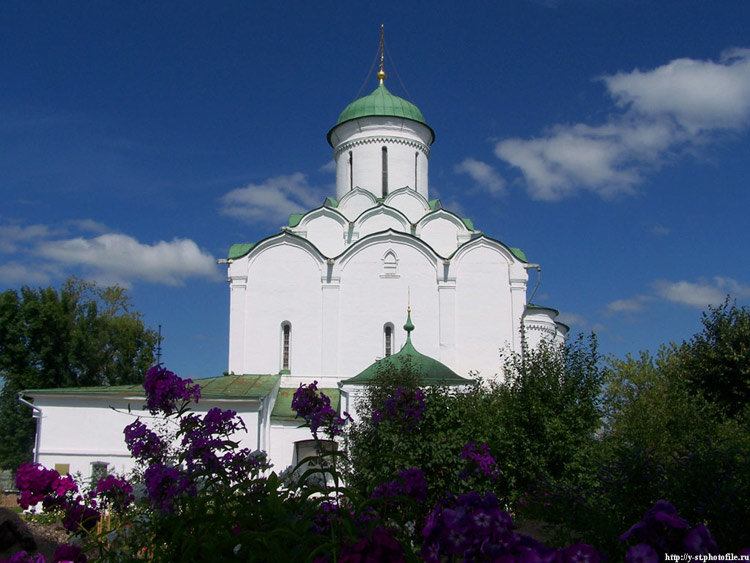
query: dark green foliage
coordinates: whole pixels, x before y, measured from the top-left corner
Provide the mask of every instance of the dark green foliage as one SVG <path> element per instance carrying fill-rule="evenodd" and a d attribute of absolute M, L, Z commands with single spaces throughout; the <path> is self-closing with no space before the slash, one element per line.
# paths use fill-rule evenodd
<path fill-rule="evenodd" d="M 614 556 L 621 547 L 613 538 L 627 530 L 630 524 L 660 499 L 669 500 L 691 524 L 705 523 L 723 548 L 734 550 L 750 545 L 747 527 L 737 523 L 750 521 L 750 410 L 747 405 L 750 333 L 750 311 L 727 303 L 703 315 L 704 330 L 680 346 L 663 346 L 655 357 L 643 351 L 637 359 L 629 356 L 624 360 L 611 359 L 605 373 L 605 425 L 597 450 L 598 466 L 574 488 L 549 483 L 533 508 L 536 516 L 559 525 L 558 530 L 567 530 L 567 539 L 579 537 Z"/>
<path fill-rule="evenodd" d="M 398 471 L 416 467 L 422 469 L 428 485 L 428 500 L 424 506 L 427 511 L 448 491 L 461 492 L 463 487 L 457 476 L 462 467 L 460 456 L 463 445 L 472 440 L 482 440 L 479 436 L 472 437 L 472 426 L 464 423 L 471 417 L 469 405 L 473 398 L 477 398 L 477 389 L 473 388 L 463 397 L 446 388 L 436 387 L 424 389 L 426 410 L 420 420 L 415 424 L 386 420 L 375 424 L 371 418 L 374 410 L 383 411 L 385 402 L 400 387 L 406 389 L 417 389 L 421 378 L 406 361 L 401 370 L 381 371 L 367 388 L 363 399 L 357 407 L 361 421 L 351 427 L 347 434 L 349 462 L 347 482 L 361 494 L 368 495 L 378 484 L 395 479 Z"/>
<path fill-rule="evenodd" d="M 602 377 L 594 337 L 588 339 L 580 338 L 564 348 L 544 346 L 523 356 L 514 356 L 506 363 L 506 381 L 501 384 L 476 384 L 460 390 L 445 388 L 425 388 L 426 413 L 415 427 L 389 421 L 373 424 L 370 414 L 375 410 L 382 410 L 384 402 L 399 386 L 418 385 L 419 378 L 408 365 L 398 373 L 382 373 L 368 389 L 358 412 L 362 421 L 349 432 L 349 454 L 352 461 L 350 482 L 361 491 L 371 490 L 379 483 L 393 479 L 398 470 L 419 467 L 423 470 L 429 487 L 428 507 L 448 491 L 460 493 L 476 485 L 457 478 L 465 463 L 460 457 L 463 447 L 470 442 L 486 443 L 500 470 L 500 478 L 492 483 L 482 483 L 510 504 L 536 487 L 538 481 L 573 482 L 587 474 L 600 420 L 599 397 Z"/>
<path fill-rule="evenodd" d="M 19 291 L 11 290 L 0 293 L 0 373 L 4 383 L 0 395 L 0 446 L 0 466 L 14 470 L 21 462 L 30 460 L 34 435 L 34 426 L 30 409 L 17 401 L 17 393 L 25 389 L 124 384 L 141 382 L 145 372 L 154 362 L 153 351 L 157 337 L 154 331 L 146 328 L 138 313 L 134 312 L 127 293 L 120 287 L 100 287 L 71 278 L 59 289 L 22 287 Z"/>
<path fill-rule="evenodd" d="M 689 341 L 682 344 L 677 354 L 679 367 L 694 389 L 700 392 L 710 401 L 716 403 L 728 416 L 735 416 L 741 413 L 750 400 L 750 311 L 745 307 L 738 307 L 727 299 L 722 306 L 709 308 L 709 312 L 703 314 L 702 321 L 704 329 Z"/>
<path fill-rule="evenodd" d="M 513 500 L 534 489 L 538 481 L 576 483 L 591 466 L 592 449 L 597 445 L 596 432 L 600 428 L 601 414 L 600 395 L 603 376 L 597 352 L 596 338 L 592 336 L 588 338 L 581 337 L 564 347 L 542 344 L 538 349 L 526 351 L 524 355 L 511 357 L 505 367 L 505 381 L 492 390 L 496 396 L 495 425 L 503 431 L 496 433 L 497 440 L 490 443 L 492 451 L 503 452 L 499 461 L 501 471 L 512 484 Z"/>

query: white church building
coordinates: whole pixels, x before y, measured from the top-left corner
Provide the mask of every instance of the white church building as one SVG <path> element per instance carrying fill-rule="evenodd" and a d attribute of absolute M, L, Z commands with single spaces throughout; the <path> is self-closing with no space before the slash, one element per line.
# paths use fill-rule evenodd
<path fill-rule="evenodd" d="M 300 384 L 315 381 L 341 410 L 354 411 L 353 399 L 377 360 L 387 361 L 398 354 L 415 356 L 426 369 L 425 383 L 461 384 L 474 377 L 502 378 L 501 353 L 522 350 L 522 336 L 531 348 L 543 341 L 563 343 L 569 328 L 556 321 L 557 311 L 528 303 L 529 270 L 539 270 L 520 250 L 484 234 L 470 220 L 445 209 L 429 193 L 429 160 L 435 136 L 417 106 L 387 91 L 382 64 L 377 89 L 347 106 L 327 135 L 336 166 L 336 191 L 317 208 L 291 216 L 281 231 L 259 241 L 231 245 L 226 259 L 230 296 L 228 375 L 196 381 L 205 385 L 197 413 L 216 406 L 238 410 L 249 430 L 241 439 L 243 447 L 266 450 L 278 471 L 306 456 L 312 438 L 291 410 L 291 397 Z M 122 429 L 133 417 L 108 408 L 114 406 L 140 414 L 144 396 L 139 385 L 114 387 L 27 390 L 23 397 L 33 400 L 38 429 L 34 458 L 44 465 L 85 475 L 104 470 L 122 472 L 134 466 L 122 438 Z M 402 329 L 410 305 L 411 314 L 408 332 Z"/>

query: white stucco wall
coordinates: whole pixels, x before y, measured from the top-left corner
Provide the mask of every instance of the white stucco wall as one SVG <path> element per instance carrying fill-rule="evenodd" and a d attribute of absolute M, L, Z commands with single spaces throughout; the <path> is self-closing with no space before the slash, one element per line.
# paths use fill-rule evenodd
<path fill-rule="evenodd" d="M 37 461 L 48 468 L 54 468 L 56 464 L 68 464 L 71 474 L 80 473 L 83 478 L 90 478 L 94 461 L 107 463 L 109 472 L 121 474 L 126 473 L 134 467 L 135 461 L 130 455 L 124 440 L 124 428 L 138 418 L 147 425 L 163 424 L 160 418 L 155 418 L 142 409 L 144 398 L 135 395 L 128 397 L 106 396 L 80 396 L 64 394 L 33 395 L 35 406 L 41 410 L 41 420 L 38 426 L 39 433 L 39 448 L 36 454 Z M 260 403 L 256 401 L 237 401 L 201 400 L 198 405 L 193 405 L 192 412 L 203 414 L 213 407 L 235 410 L 245 423 L 248 432 L 237 433 L 233 438 L 240 442 L 240 446 L 255 450 L 263 447 L 258 411 Z"/>

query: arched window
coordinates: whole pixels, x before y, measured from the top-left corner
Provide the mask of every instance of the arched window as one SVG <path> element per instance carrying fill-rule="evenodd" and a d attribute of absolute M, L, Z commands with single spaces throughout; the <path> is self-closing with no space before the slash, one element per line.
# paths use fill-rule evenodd
<path fill-rule="evenodd" d="M 382 197 L 386 197 L 388 193 L 388 168 L 387 147 L 383 145 L 382 150 Z"/>
<path fill-rule="evenodd" d="M 386 323 L 384 326 L 384 356 L 389 356 L 392 354 L 393 346 L 393 323 Z"/>
<path fill-rule="evenodd" d="M 281 324 L 282 332 L 281 367 L 281 371 L 290 371 L 290 351 L 291 329 L 291 322 L 286 321 Z"/>

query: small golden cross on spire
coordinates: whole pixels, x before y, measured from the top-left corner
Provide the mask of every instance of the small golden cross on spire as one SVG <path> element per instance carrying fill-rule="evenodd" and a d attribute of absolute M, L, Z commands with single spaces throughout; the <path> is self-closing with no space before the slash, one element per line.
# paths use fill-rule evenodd
<path fill-rule="evenodd" d="M 377 78 L 379 79 L 380 84 L 383 84 L 386 77 L 386 74 L 383 69 L 384 59 L 384 24 L 381 24 L 380 54 L 380 65 L 379 70 L 377 74 Z"/>

